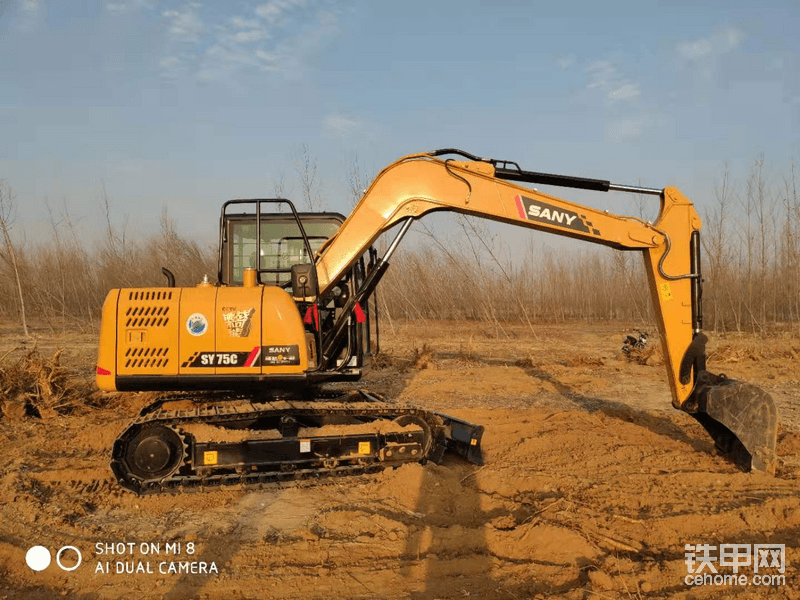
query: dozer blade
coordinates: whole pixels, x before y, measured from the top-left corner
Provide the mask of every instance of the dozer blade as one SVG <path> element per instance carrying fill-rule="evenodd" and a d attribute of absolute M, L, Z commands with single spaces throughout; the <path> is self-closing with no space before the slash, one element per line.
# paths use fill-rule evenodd
<path fill-rule="evenodd" d="M 445 432 L 446 449 L 454 452 L 463 457 L 470 462 L 477 465 L 484 465 L 481 444 L 481 440 L 484 430 L 483 426 L 473 424 L 463 420 L 447 415 L 440 413 L 434 413 L 442 420 Z"/>
<path fill-rule="evenodd" d="M 700 371 L 692 398 L 683 406 L 711 435 L 719 451 L 727 455 L 746 471 L 753 469 L 774 474 L 776 465 L 777 421 L 777 409 L 770 395 L 756 386 L 729 379 L 723 375 L 714 375 L 706 371 Z"/>

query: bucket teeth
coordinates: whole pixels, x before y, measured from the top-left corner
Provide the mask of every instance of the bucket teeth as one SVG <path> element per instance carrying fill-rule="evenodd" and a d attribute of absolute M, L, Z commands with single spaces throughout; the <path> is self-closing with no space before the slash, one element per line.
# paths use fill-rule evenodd
<path fill-rule="evenodd" d="M 746 471 L 757 470 L 774 474 L 776 465 L 777 423 L 777 409 L 770 395 L 758 387 L 702 371 L 698 376 L 692 400 L 685 405 L 687 410 L 709 433 L 715 441 L 717 449 L 728 456 Z"/>

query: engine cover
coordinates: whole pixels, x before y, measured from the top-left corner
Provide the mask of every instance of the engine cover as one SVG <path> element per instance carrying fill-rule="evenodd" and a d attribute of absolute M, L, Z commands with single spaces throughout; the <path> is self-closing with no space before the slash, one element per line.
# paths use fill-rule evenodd
<path fill-rule="evenodd" d="M 303 378 L 308 367 L 310 350 L 302 321 L 295 303 L 287 292 L 277 287 L 218 287 L 203 285 L 191 288 L 148 288 L 111 290 L 104 304 L 97 378 L 98 387 L 108 391 L 123 391 L 207 389 L 233 390 L 268 379 L 273 380 Z"/>

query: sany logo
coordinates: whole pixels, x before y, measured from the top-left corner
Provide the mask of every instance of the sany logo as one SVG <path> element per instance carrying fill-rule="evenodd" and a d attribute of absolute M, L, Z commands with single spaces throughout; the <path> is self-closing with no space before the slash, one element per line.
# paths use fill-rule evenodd
<path fill-rule="evenodd" d="M 292 350 L 292 346 L 269 346 L 266 351 L 270 354 L 281 354 L 288 353 Z"/>
<path fill-rule="evenodd" d="M 577 231 L 594 234 L 599 237 L 600 233 L 597 229 L 589 229 L 593 225 L 588 222 L 584 216 L 572 211 L 562 209 L 556 206 L 549 205 L 540 201 L 518 195 L 515 199 L 520 218 L 530 221 L 548 222 L 554 224 Z"/>
<path fill-rule="evenodd" d="M 540 207 L 536 205 L 531 205 L 528 209 L 528 214 L 532 217 L 547 219 L 553 222 L 564 223 L 569 226 L 577 217 L 577 215 L 568 215 L 567 213 Z"/>

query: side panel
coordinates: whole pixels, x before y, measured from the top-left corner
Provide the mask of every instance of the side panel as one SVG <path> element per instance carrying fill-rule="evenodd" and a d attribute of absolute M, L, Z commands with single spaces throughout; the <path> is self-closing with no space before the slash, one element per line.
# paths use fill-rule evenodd
<path fill-rule="evenodd" d="M 261 373 L 259 357 L 262 331 L 262 287 L 220 287 L 217 292 L 216 305 L 216 350 L 213 359 L 217 374 L 250 374 L 257 375 Z"/>
<path fill-rule="evenodd" d="M 96 375 L 97 386 L 104 391 L 116 391 L 115 379 L 116 375 L 116 362 L 117 328 L 116 324 L 117 316 L 117 306 L 120 290 L 116 289 L 109 292 L 103 304 L 102 313 Z"/>
<path fill-rule="evenodd" d="M 118 291 L 119 296 L 115 315 L 108 314 L 110 319 L 116 318 L 116 374 L 121 376 L 146 374 L 159 375 L 178 375 L 178 362 L 177 333 L 179 325 L 178 312 L 181 290 L 177 288 L 146 288 L 144 289 L 123 289 Z M 106 322 L 106 311 L 104 306 L 103 322 Z"/>
<path fill-rule="evenodd" d="M 206 358 L 214 354 L 216 347 L 216 329 L 215 324 L 217 287 L 209 286 L 182 289 L 178 327 L 179 345 L 179 375 L 213 375 L 217 372 L 211 361 Z"/>
<path fill-rule="evenodd" d="M 262 321 L 262 333 L 261 354 L 259 358 L 263 375 L 287 374 L 302 374 L 308 367 L 308 351 L 304 326 L 296 304 L 287 292 L 277 287 L 263 287 Z"/>
<path fill-rule="evenodd" d="M 199 286 L 190 288 L 125 289 L 113 291 L 105 302 L 98 364 L 98 384 L 102 389 L 127 391 L 201 389 L 236 389 L 242 386 L 255 386 L 262 379 L 285 378 L 304 382 L 309 360 L 308 339 L 297 305 L 286 291 L 277 287 L 259 286 L 254 288 Z"/>

